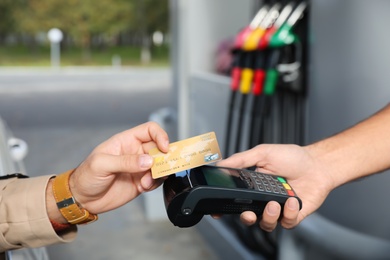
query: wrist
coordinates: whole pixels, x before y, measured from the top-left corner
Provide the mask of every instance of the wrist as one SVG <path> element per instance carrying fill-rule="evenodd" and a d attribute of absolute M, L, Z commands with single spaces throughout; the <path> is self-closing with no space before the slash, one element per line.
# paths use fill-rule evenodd
<path fill-rule="evenodd" d="M 78 174 L 73 174 L 74 170 L 73 171 L 69 176 L 68 187 L 69 185 L 69 190 L 72 195 L 74 199 L 80 207 L 85 209 L 89 211 L 87 207 L 86 209 L 86 204 L 88 204 L 88 200 L 85 200 L 83 195 L 79 192 L 79 188 L 77 187 L 81 185 L 76 185 L 76 183 L 80 183 L 80 181 L 78 178 Z"/>
<path fill-rule="evenodd" d="M 366 173 L 362 166 L 362 162 L 365 160 L 365 156 L 358 151 L 362 149 L 361 145 L 355 143 L 351 137 L 343 132 L 336 135 L 312 144 L 307 146 L 307 148 L 312 157 L 315 162 L 316 168 L 321 174 L 329 176 L 328 177 L 331 182 L 331 188 L 333 189 L 366 175 Z"/>
<path fill-rule="evenodd" d="M 315 143 L 310 145 L 305 146 L 304 149 L 307 151 L 313 162 L 311 172 L 309 173 L 317 175 L 323 180 L 323 184 L 327 184 L 329 192 L 345 183 L 343 179 L 343 173 L 340 172 L 340 168 L 337 167 L 340 163 L 332 157 L 331 152 L 325 147 L 320 143 Z"/>
<path fill-rule="evenodd" d="M 72 228 L 74 225 L 68 223 L 66 219 L 63 217 L 56 204 L 52 190 L 52 184 L 53 178 L 51 178 L 48 183 L 46 189 L 46 202 L 47 214 L 51 224 L 53 228 L 57 233 L 66 231 Z"/>
<path fill-rule="evenodd" d="M 48 183 L 47 185 L 46 192 L 46 206 L 48 218 L 53 222 L 61 224 L 65 224 L 68 222 L 67 221 L 62 215 L 58 208 L 53 194 L 52 187 L 53 178 L 51 178 Z"/>
<path fill-rule="evenodd" d="M 69 185 L 69 180 L 74 170 L 70 170 L 55 177 L 52 184 L 52 190 L 56 204 L 61 214 L 66 220 L 69 224 L 87 224 L 97 220 L 98 218 L 97 214 L 92 214 L 88 211 L 80 206 L 80 204 L 76 201 L 71 192 Z"/>

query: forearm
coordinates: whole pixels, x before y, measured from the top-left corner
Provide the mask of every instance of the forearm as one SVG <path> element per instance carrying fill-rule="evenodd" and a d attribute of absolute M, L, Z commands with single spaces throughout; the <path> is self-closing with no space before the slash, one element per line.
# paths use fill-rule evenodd
<path fill-rule="evenodd" d="M 316 162 L 318 168 L 330 175 L 333 180 L 334 188 L 352 180 L 382 171 L 390 167 L 390 104 L 383 109 L 367 119 L 344 131 L 336 135 L 313 144 L 306 147 Z"/>

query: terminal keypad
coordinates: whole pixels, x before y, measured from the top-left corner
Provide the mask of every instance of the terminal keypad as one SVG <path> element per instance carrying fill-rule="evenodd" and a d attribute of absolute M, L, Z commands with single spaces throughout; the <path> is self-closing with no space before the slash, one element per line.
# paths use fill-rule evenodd
<path fill-rule="evenodd" d="M 257 190 L 270 193 L 286 195 L 291 196 L 295 196 L 295 193 L 287 182 L 285 178 L 279 176 L 275 176 L 258 172 L 250 172 L 250 177 L 248 176 L 245 177 L 245 181 L 249 184 L 250 182 L 250 187 L 257 189 Z"/>

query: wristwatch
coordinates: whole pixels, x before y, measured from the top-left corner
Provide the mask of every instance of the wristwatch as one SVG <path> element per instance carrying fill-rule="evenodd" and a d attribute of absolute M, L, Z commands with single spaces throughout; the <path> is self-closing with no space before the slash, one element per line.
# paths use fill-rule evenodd
<path fill-rule="evenodd" d="M 58 208 L 65 219 L 71 224 L 88 224 L 93 222 L 98 219 L 98 215 L 92 214 L 85 209 L 81 208 L 73 197 L 69 187 L 69 179 L 70 175 L 74 172 L 74 170 L 70 170 L 66 172 L 61 174 L 60 174 L 53 179 L 52 188 L 53 192 Z"/>

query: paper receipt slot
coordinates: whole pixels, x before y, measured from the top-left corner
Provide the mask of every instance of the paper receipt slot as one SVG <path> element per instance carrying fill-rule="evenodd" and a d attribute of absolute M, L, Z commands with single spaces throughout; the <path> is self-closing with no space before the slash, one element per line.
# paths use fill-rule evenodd
<path fill-rule="evenodd" d="M 238 169 L 210 166 L 202 166 L 171 175 L 164 181 L 163 188 L 165 206 L 169 220 L 176 226 L 181 227 L 191 227 L 198 223 L 204 215 L 215 214 L 239 214 L 247 210 L 255 212 L 258 215 L 262 215 L 265 205 L 271 200 L 276 201 L 283 206 L 286 201 L 289 197 L 294 197 L 298 199 L 301 209 L 302 203 L 284 177 L 271 175 L 243 169 Z"/>

